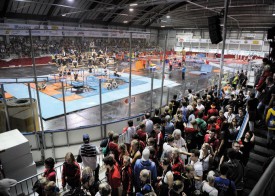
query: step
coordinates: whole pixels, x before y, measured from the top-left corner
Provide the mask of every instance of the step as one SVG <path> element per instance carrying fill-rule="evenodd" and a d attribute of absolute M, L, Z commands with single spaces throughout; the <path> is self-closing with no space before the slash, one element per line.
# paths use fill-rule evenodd
<path fill-rule="evenodd" d="M 260 155 L 256 153 L 255 154 L 255 150 L 254 152 L 250 152 L 249 157 L 249 161 L 251 159 L 255 160 L 261 164 L 265 163 L 265 162 L 268 158 L 268 157 Z"/>
<path fill-rule="evenodd" d="M 261 164 L 260 166 L 256 161 L 256 163 L 251 160 L 250 159 L 246 166 L 246 168 L 248 168 L 254 170 L 258 172 L 262 172 L 263 169 Z"/>
<path fill-rule="evenodd" d="M 267 130 L 266 129 L 256 128 L 255 128 L 254 132 L 255 136 L 257 136 L 265 138 L 267 137 Z"/>
<path fill-rule="evenodd" d="M 254 147 L 254 152 L 257 154 L 264 156 L 269 157 L 275 154 L 275 151 L 267 148 L 265 147 L 260 146 L 256 144 Z"/>
<path fill-rule="evenodd" d="M 255 144 L 257 144 L 261 146 L 266 147 L 267 145 L 267 141 L 266 137 L 256 136 L 255 137 Z"/>
<path fill-rule="evenodd" d="M 243 191 L 242 196 L 249 196 L 249 195 L 252 190 L 248 188 L 245 188 Z"/>
<path fill-rule="evenodd" d="M 246 181 L 250 179 L 259 180 L 262 174 L 262 171 L 259 171 L 255 170 L 252 168 L 245 167 L 244 172 L 245 172 L 244 175 L 244 180 Z"/>
<path fill-rule="evenodd" d="M 254 179 L 250 179 L 244 182 L 244 188 L 247 188 L 252 190 L 257 183 L 259 181 Z"/>

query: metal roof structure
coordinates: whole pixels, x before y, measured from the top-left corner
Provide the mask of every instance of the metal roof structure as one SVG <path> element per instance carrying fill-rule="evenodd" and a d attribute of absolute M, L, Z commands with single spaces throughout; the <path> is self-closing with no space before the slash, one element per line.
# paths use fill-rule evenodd
<path fill-rule="evenodd" d="M 3 23 L 5 19 L 35 20 L 43 22 L 51 21 L 70 22 L 81 24 L 90 24 L 113 25 L 130 27 L 151 28 L 159 28 L 164 26 L 173 29 L 182 28 L 199 29 L 208 27 L 207 17 L 222 14 L 224 7 L 224 0 L 1 0 L 0 7 L 0 17 Z M 275 25 L 275 9 L 274 0 L 229 0 L 228 24 L 228 28 L 237 29 L 244 29 L 248 28 L 255 29 L 264 29 L 269 28 Z"/>

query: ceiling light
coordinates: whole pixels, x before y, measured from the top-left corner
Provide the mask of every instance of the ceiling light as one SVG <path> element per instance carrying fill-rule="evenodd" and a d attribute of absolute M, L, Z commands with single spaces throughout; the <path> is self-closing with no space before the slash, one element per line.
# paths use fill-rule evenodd
<path fill-rule="evenodd" d="M 132 8 L 129 9 L 130 13 L 131 12 L 135 10 Z"/>
<path fill-rule="evenodd" d="M 169 14 L 168 16 L 167 14 L 166 18 L 170 18 Z"/>
<path fill-rule="evenodd" d="M 162 25 L 161 28 L 162 28 L 166 27 Z"/>
<path fill-rule="evenodd" d="M 134 4 L 130 4 L 131 7 L 139 5 L 136 3 L 132 3 Z"/>
<path fill-rule="evenodd" d="M 62 16 L 66 16 L 66 14 L 62 14 Z"/>
<path fill-rule="evenodd" d="M 74 2 L 74 0 L 66 0 L 69 2 Z"/>
<path fill-rule="evenodd" d="M 272 16 L 275 16 L 275 13 L 273 13 Z"/>
<path fill-rule="evenodd" d="M 123 21 L 123 23 L 128 23 L 128 21 Z"/>

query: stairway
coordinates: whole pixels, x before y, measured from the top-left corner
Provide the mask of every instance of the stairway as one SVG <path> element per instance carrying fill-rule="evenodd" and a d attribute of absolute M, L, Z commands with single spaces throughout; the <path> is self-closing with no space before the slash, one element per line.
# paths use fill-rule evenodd
<path fill-rule="evenodd" d="M 266 128 L 255 128 L 255 133 L 254 131 L 255 137 L 255 144 L 254 148 L 250 153 L 249 160 L 245 168 L 245 173 L 244 180 L 245 184 L 243 194 L 243 196 L 248 196 L 251 191 L 254 187 L 260 178 L 263 173 L 263 166 L 266 160 L 271 156 L 275 154 L 275 147 L 274 145 L 268 148 L 267 147 L 267 132 Z"/>

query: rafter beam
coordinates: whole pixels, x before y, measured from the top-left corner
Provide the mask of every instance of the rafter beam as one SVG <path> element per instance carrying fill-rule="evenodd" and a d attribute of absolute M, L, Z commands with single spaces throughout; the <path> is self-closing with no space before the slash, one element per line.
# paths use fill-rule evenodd
<path fill-rule="evenodd" d="M 45 20 L 49 20 L 49 19 L 52 15 L 56 6 L 54 5 L 62 3 L 61 2 L 61 0 L 54 0 L 53 5 L 52 4 L 46 16 Z"/>
<path fill-rule="evenodd" d="M 84 12 L 80 19 L 79 19 L 78 23 L 81 23 L 79 24 L 83 23 L 84 20 L 89 16 L 90 12 L 88 12 L 95 8 L 98 4 L 97 2 L 93 2 L 89 7 L 88 9 L 89 11 Z"/>
<path fill-rule="evenodd" d="M 170 9 L 165 8 L 159 12 L 160 13 L 154 15 L 151 20 L 151 21 L 146 22 L 145 24 L 146 26 L 144 27 L 148 27 L 152 24 L 158 19 L 162 17 L 162 16 L 167 14 L 168 13 L 173 11 L 187 4 L 186 2 L 182 2 L 180 3 L 175 4 L 171 7 L 170 8 Z"/>
<path fill-rule="evenodd" d="M 4 0 L 4 2 L 0 2 L 4 4 L 4 5 L 0 14 L 0 17 L 3 18 L 4 18 L 7 12 L 7 9 L 10 2 L 9 0 Z"/>

